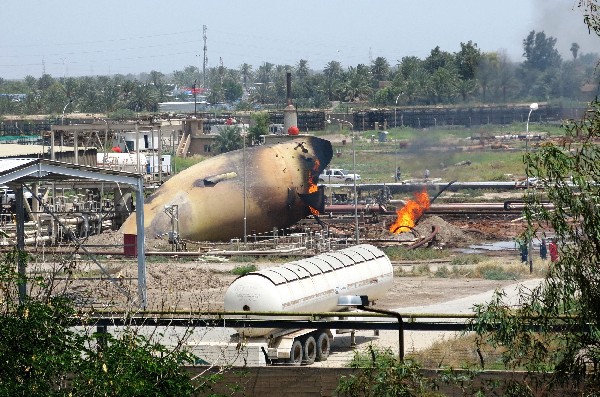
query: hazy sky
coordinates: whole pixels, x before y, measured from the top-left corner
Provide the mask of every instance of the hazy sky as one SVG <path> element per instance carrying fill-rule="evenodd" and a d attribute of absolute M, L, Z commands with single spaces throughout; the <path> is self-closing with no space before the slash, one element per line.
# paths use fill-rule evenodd
<path fill-rule="evenodd" d="M 301 0 L 297 1 L 249 0 L 162 0 L 3 0 L 0 40 L 0 78 L 22 78 L 28 74 L 38 78 L 44 71 L 55 77 L 136 73 L 156 70 L 167 74 L 190 65 L 202 67 L 203 53 L 203 25 L 207 25 L 207 45 L 208 67 L 218 66 L 221 59 L 225 67 L 237 68 L 244 62 L 253 65 L 254 69 L 264 62 L 294 65 L 301 59 L 308 59 L 310 68 L 320 70 L 331 60 L 338 60 L 345 66 L 370 63 L 372 59 L 383 55 L 394 66 L 403 56 L 415 56 L 424 59 L 436 45 L 447 52 L 458 52 L 461 42 L 474 41 L 483 52 L 505 51 L 513 61 L 522 61 L 522 41 L 531 30 L 542 31 L 558 40 L 557 47 L 563 58 L 570 57 L 571 42 L 580 44 L 580 53 L 600 52 L 600 38 L 588 34 L 576 0 L 364 0 Z"/>

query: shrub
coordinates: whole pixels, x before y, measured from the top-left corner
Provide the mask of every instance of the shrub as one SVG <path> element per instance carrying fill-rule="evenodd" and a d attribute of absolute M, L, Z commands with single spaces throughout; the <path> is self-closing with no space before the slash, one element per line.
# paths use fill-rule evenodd
<path fill-rule="evenodd" d="M 257 267 L 253 264 L 248 265 L 237 266 L 230 272 L 235 275 L 242 276 L 255 271 L 257 270 Z"/>

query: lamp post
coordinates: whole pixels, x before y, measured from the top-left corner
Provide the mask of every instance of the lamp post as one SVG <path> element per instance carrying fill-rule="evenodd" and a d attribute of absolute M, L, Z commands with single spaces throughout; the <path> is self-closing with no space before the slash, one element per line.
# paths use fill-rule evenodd
<path fill-rule="evenodd" d="M 528 145 L 529 137 L 529 122 L 531 114 L 533 111 L 538 109 L 538 103 L 530 103 L 530 108 L 527 119 L 526 126 L 526 157 L 529 153 Z M 533 243 L 532 241 L 534 236 L 530 236 L 528 244 L 528 250 L 527 261 L 528 259 L 530 273 L 534 272 L 533 271 Z M 527 159 L 526 182 L 526 188 L 528 197 L 530 194 L 530 180 L 528 168 L 528 161 Z"/>
<path fill-rule="evenodd" d="M 348 121 L 341 119 L 334 118 L 330 117 L 327 121 L 330 124 L 332 119 L 337 121 L 341 124 L 346 123 L 350 125 L 352 136 L 352 141 L 353 163 L 353 185 L 354 207 L 355 229 L 355 240 L 356 244 L 359 244 L 359 229 L 358 225 L 357 204 L 357 195 L 356 174 L 357 176 L 356 169 L 356 159 L 355 140 L 355 136 L 352 123 Z"/>
<path fill-rule="evenodd" d="M 69 98 L 69 100 L 65 105 L 63 109 L 61 123 L 61 125 L 64 125 L 64 120 L 66 108 L 73 102 L 73 99 L 71 98 Z"/>
<path fill-rule="evenodd" d="M 197 114 L 197 80 L 194 80 L 193 86 L 192 87 L 192 91 L 194 98 L 194 116 L 198 115 Z"/>
<path fill-rule="evenodd" d="M 403 94 L 403 91 L 401 91 L 397 96 L 395 100 L 394 120 L 394 126 L 396 129 L 397 125 L 397 109 L 399 97 Z"/>
<path fill-rule="evenodd" d="M 240 135 L 243 141 L 243 236 L 244 246 L 247 242 L 247 203 L 246 205 L 247 198 L 246 185 L 247 181 L 246 174 L 246 146 L 245 142 L 247 134 L 247 132 L 243 126 L 242 126 L 240 131 Z"/>
<path fill-rule="evenodd" d="M 382 309 L 378 309 L 368 306 L 368 296 L 364 295 L 343 295 L 338 297 L 338 306 L 355 307 L 364 311 L 378 313 L 396 317 L 398 324 L 398 329 L 399 335 L 398 346 L 399 361 L 404 362 L 404 339 L 403 330 L 404 332 L 402 315 L 397 312 Z"/>

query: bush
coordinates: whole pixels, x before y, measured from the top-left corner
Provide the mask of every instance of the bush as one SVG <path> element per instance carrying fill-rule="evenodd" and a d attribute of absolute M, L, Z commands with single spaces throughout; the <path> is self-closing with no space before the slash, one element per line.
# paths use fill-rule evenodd
<path fill-rule="evenodd" d="M 237 266 L 230 272 L 235 275 L 242 276 L 255 271 L 257 270 L 257 267 L 253 264 L 249 264 L 251 265 L 247 265 Z"/>
<path fill-rule="evenodd" d="M 354 357 L 349 366 L 360 370 L 356 375 L 348 376 L 342 376 L 336 390 L 338 395 L 350 397 L 361 396 L 440 396 L 432 391 L 435 389 L 435 383 L 421 374 L 421 368 L 419 364 L 411 360 L 400 362 L 390 349 L 382 350 L 371 345 L 366 352 L 356 352 Z"/>
<path fill-rule="evenodd" d="M 197 388 L 182 367 L 185 363 L 194 362 L 194 356 L 176 348 L 170 349 L 136 334 L 133 329 L 127 329 L 117 337 L 107 334 L 93 334 L 73 328 L 73 319 L 86 317 L 86 313 L 77 311 L 72 301 L 54 286 L 41 277 L 32 278 L 19 274 L 14 270 L 27 259 L 25 254 L 16 250 L 0 259 L 0 262 L 0 364 L 0 396 L 26 395 L 31 396 L 64 396 L 105 395 L 114 396 L 167 395 L 190 396 L 199 388 L 210 386 L 196 379 Z M 25 296 L 19 286 L 27 286 L 29 295 Z"/>
<path fill-rule="evenodd" d="M 501 266 L 497 265 L 486 265 L 477 268 L 477 272 L 479 273 L 482 278 L 489 280 L 516 280 L 520 278 L 520 272 L 514 269 L 510 268 L 507 269 Z"/>

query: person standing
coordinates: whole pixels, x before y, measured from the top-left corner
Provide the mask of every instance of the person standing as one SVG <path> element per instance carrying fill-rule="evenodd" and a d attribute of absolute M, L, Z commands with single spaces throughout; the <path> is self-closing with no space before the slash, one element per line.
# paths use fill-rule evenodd
<path fill-rule="evenodd" d="M 558 249 L 556 241 L 556 238 L 553 238 L 549 244 L 548 248 L 551 262 L 557 262 L 558 260 Z"/>
<path fill-rule="evenodd" d="M 527 263 L 528 255 L 528 251 L 527 242 L 528 241 L 519 239 L 517 242 L 521 260 L 521 262 L 526 263 Z"/>
<path fill-rule="evenodd" d="M 543 238 L 541 241 L 540 248 L 540 257 L 542 260 L 546 260 L 547 256 L 547 252 L 546 239 Z"/>

